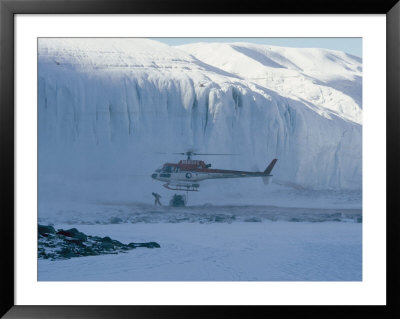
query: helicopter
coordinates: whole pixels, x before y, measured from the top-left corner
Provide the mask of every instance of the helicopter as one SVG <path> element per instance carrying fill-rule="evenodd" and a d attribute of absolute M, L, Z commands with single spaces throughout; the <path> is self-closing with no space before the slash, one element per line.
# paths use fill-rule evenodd
<path fill-rule="evenodd" d="M 181 160 L 177 163 L 166 163 L 155 171 L 151 176 L 153 179 L 164 182 L 163 186 L 169 190 L 188 191 L 198 191 L 200 186 L 199 182 L 209 179 L 239 178 L 252 177 L 262 177 L 264 184 L 268 184 L 272 175 L 270 174 L 278 159 L 273 159 L 263 172 L 256 172 L 232 170 L 220 169 L 211 169 L 211 164 L 207 164 L 201 160 L 193 160 L 191 156 L 198 155 L 236 155 L 234 154 L 214 154 L 196 153 L 192 151 L 188 151 L 183 153 L 174 153 L 176 154 L 188 156 L 186 160 Z"/>

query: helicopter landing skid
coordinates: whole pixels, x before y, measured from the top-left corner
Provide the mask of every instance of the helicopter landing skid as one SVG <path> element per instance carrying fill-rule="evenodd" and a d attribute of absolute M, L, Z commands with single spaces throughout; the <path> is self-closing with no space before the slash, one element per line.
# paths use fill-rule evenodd
<path fill-rule="evenodd" d="M 199 184 L 183 185 L 173 185 L 173 186 L 167 183 L 168 184 L 163 184 L 164 187 L 170 190 L 185 191 L 198 191 L 199 186 L 200 186 Z"/>

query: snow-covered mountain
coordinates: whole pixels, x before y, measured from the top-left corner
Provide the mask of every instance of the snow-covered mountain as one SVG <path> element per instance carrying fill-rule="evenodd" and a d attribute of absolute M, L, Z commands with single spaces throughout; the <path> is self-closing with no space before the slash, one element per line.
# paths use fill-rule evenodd
<path fill-rule="evenodd" d="M 340 116 L 361 124 L 362 120 L 362 66 L 361 59 L 343 52 L 324 49 L 305 49 L 281 47 L 245 43 L 198 43 L 185 45 L 179 47 L 202 61 L 231 73 L 236 74 L 241 78 L 277 92 L 282 96 L 295 99 L 303 102 L 311 108 L 324 114 L 324 108 Z M 228 60 L 224 57 L 230 56 Z"/>
<path fill-rule="evenodd" d="M 233 157 L 214 157 L 206 160 L 213 163 L 213 167 L 252 170 L 263 170 L 272 158 L 280 159 L 274 170 L 275 181 L 316 189 L 361 189 L 362 161 L 362 68 L 361 59 L 341 52 L 319 49 L 298 49 L 249 44 L 210 44 L 202 43 L 177 47 L 171 47 L 148 39 L 50 39 L 41 38 L 38 43 L 39 173 L 58 174 L 111 173 L 116 178 L 122 174 L 148 177 L 152 170 L 164 162 L 180 159 L 156 156 L 156 152 L 181 152 L 193 147 L 202 152 L 241 154 Z"/>

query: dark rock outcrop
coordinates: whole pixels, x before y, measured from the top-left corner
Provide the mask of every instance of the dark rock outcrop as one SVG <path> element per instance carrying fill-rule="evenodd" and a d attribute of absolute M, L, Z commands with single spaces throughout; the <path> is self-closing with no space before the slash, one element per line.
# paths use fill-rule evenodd
<path fill-rule="evenodd" d="M 40 225 L 38 225 L 38 231 L 39 235 L 45 236 L 46 237 L 50 234 L 54 234 L 56 232 L 54 228 L 55 227 L 50 226 Z"/>
<path fill-rule="evenodd" d="M 56 230 L 51 226 L 47 226 L 38 224 L 38 258 L 55 260 L 60 259 L 68 259 L 73 257 L 94 256 L 104 254 L 116 254 L 126 252 L 126 251 L 141 247 L 152 248 L 160 248 L 159 244 L 155 242 L 139 243 L 134 243 L 124 244 L 107 236 L 105 237 L 93 236 L 87 235 L 73 228 L 67 230 L 61 229 Z"/>
<path fill-rule="evenodd" d="M 58 230 L 57 233 L 59 235 L 63 235 L 63 236 L 71 238 L 78 241 L 83 241 L 81 242 L 87 241 L 87 237 L 84 233 L 80 232 L 75 228 L 71 228 L 73 229 L 65 230 Z"/>

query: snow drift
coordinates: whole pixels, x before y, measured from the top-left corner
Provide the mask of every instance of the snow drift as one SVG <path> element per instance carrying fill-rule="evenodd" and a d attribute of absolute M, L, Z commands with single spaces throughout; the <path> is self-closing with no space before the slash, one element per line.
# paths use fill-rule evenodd
<path fill-rule="evenodd" d="M 107 174 L 115 179 L 127 177 L 131 183 L 141 180 L 140 185 L 151 183 L 150 173 L 164 162 L 176 160 L 180 157 L 156 156 L 156 152 L 181 152 L 193 147 L 202 152 L 241 154 L 233 157 L 214 157 L 206 160 L 219 168 L 251 170 L 262 170 L 274 158 L 280 159 L 274 170 L 275 181 L 316 189 L 361 189 L 362 161 L 362 140 L 361 59 L 339 52 L 320 49 L 296 49 L 247 44 L 201 44 L 172 47 L 148 39 L 50 39 L 40 38 L 38 44 L 38 99 L 39 179 L 62 181 L 74 175 Z"/>

